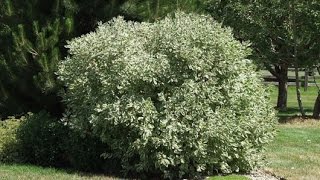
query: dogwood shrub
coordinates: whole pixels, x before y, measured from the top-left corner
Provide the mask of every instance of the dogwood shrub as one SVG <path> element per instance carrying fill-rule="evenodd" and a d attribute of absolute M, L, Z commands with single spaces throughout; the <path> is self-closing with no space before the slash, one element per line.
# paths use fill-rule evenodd
<path fill-rule="evenodd" d="M 251 170 L 258 164 L 263 146 L 272 139 L 274 130 L 275 116 L 267 98 L 268 94 L 261 82 L 253 64 L 247 57 L 250 53 L 249 45 L 235 40 L 230 29 L 223 28 L 209 16 L 179 13 L 154 23 L 145 23 L 127 22 L 121 16 L 105 24 L 100 24 L 96 31 L 82 36 L 71 41 L 67 45 L 70 55 L 60 65 L 58 74 L 67 87 L 64 99 L 68 107 L 66 119 L 71 126 L 80 130 L 84 133 L 92 133 L 98 136 L 111 147 L 111 153 L 104 153 L 103 157 L 119 159 L 123 168 L 127 172 L 158 175 L 168 178 L 187 177 L 208 174 L 219 171 L 225 173 Z"/>

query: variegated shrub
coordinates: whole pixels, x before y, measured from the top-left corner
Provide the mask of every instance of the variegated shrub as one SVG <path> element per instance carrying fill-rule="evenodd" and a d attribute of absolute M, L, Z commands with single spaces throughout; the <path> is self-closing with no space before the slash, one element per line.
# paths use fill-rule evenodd
<path fill-rule="evenodd" d="M 274 133 L 275 115 L 267 97 L 267 93 L 259 78 L 251 61 L 246 58 L 251 53 L 248 44 L 243 44 L 235 40 L 230 29 L 223 28 L 210 17 L 202 15 L 188 14 L 178 12 L 173 16 L 169 16 L 162 20 L 154 23 L 142 23 L 128 22 L 119 17 L 105 24 L 100 24 L 96 31 L 70 41 L 68 45 L 70 56 L 61 63 L 58 74 L 67 87 L 64 99 L 69 109 L 66 118 L 70 125 L 80 130 L 84 133 L 93 133 L 109 144 L 112 153 L 102 154 L 106 158 L 117 158 L 121 160 L 121 165 L 126 172 L 133 172 L 162 175 L 169 178 L 186 177 L 209 174 L 217 171 L 226 173 L 250 170 L 256 166 L 260 159 L 260 155 L 264 145 L 272 139 Z"/>

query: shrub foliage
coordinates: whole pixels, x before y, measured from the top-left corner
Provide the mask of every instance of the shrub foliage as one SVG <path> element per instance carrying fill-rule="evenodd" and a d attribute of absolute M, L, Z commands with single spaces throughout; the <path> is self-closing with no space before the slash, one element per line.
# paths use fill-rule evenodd
<path fill-rule="evenodd" d="M 20 118 L 22 119 L 16 119 L 12 117 L 4 121 L 0 121 L 0 163 L 18 163 L 22 161 L 20 157 L 20 150 L 19 145 L 17 141 L 16 134 L 18 128 L 21 123 L 21 122 L 25 117 Z"/>
<path fill-rule="evenodd" d="M 127 172 L 134 172 L 161 175 L 168 178 L 185 177 L 216 172 L 228 172 L 247 171 L 255 167 L 260 159 L 260 153 L 265 145 L 273 136 L 275 117 L 274 113 L 267 97 L 267 93 L 259 78 L 251 61 L 245 58 L 251 53 L 248 44 L 239 42 L 234 39 L 230 29 L 223 28 L 210 17 L 202 15 L 188 14 L 178 12 L 173 16 L 169 16 L 162 20 L 154 23 L 144 23 L 126 22 L 120 16 L 105 24 L 101 24 L 96 31 L 70 41 L 68 45 L 70 55 L 60 65 L 58 74 L 67 87 L 67 91 L 64 98 L 69 110 L 65 119 L 75 128 L 81 130 L 84 134 L 92 132 L 111 147 L 111 153 L 104 153 L 104 158 L 119 158 L 123 169 Z"/>
<path fill-rule="evenodd" d="M 114 172 L 119 163 L 107 161 L 100 155 L 108 149 L 107 144 L 102 143 L 100 139 L 90 134 L 84 135 L 62 123 L 45 111 L 33 114 L 31 113 L 18 119 L 12 118 L 0 122 L 0 163 L 31 163 L 36 165 L 60 167 L 67 167 L 82 171 L 99 172 L 103 172 L 104 171 L 105 164 L 110 163 L 111 165 L 106 172 Z"/>
<path fill-rule="evenodd" d="M 22 122 L 17 129 L 16 134 L 17 141 L 20 149 L 21 158 L 25 162 L 46 166 L 63 166 L 65 163 L 64 151 L 65 147 L 65 140 L 68 134 L 68 128 L 65 126 L 55 118 L 45 111 L 40 112 L 35 114 L 31 114 L 26 117 L 26 120 L 22 121 Z"/>

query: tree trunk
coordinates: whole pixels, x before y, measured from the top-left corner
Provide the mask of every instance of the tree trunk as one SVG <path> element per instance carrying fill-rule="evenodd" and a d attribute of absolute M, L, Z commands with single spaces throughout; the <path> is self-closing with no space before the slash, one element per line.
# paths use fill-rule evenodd
<path fill-rule="evenodd" d="M 286 110 L 287 108 L 287 97 L 288 79 L 288 66 L 285 64 L 280 64 L 282 65 L 275 66 L 275 71 L 272 73 L 277 77 L 278 83 L 278 93 L 277 106 L 276 108 L 280 110 Z"/>
<path fill-rule="evenodd" d="M 299 73 L 297 65 L 296 64 L 295 70 L 296 86 L 297 102 L 298 100 L 299 109 L 302 116 L 303 117 L 305 117 L 305 113 L 302 105 L 301 95 L 300 90 Z"/>
<path fill-rule="evenodd" d="M 275 76 L 278 82 L 278 95 L 277 104 L 276 108 L 280 110 L 286 110 L 287 106 L 287 97 L 288 79 L 288 66 L 286 63 L 280 64 L 272 64 L 264 63 L 265 66 L 268 71 L 274 76 Z"/>
<path fill-rule="evenodd" d="M 305 71 L 304 82 L 304 91 L 307 91 L 308 87 L 308 79 L 309 81 L 308 77 L 309 75 L 309 71 L 306 67 Z"/>
<path fill-rule="evenodd" d="M 287 78 L 279 78 L 278 81 L 278 94 L 277 105 L 277 109 L 282 110 L 286 110 L 287 106 L 287 94 L 288 82 Z"/>
<path fill-rule="evenodd" d="M 314 105 L 313 114 L 313 118 L 318 119 L 320 119 L 320 115 L 319 117 L 320 111 L 320 92 L 318 92 L 318 95 Z"/>
<path fill-rule="evenodd" d="M 313 74 L 313 79 L 315 84 L 318 89 L 318 95 L 315 102 L 313 112 L 313 118 L 316 119 L 320 119 L 320 114 L 319 116 L 320 112 L 320 90 L 319 86 L 318 86 L 315 78 L 315 74 Z M 317 72 L 320 74 L 320 68 L 318 67 L 316 67 Z"/>
<path fill-rule="evenodd" d="M 291 22 L 292 36 L 294 43 L 294 53 L 293 55 L 295 63 L 295 72 L 296 90 L 297 99 L 298 103 L 300 112 L 303 118 L 305 117 L 305 113 L 303 107 L 301 98 L 299 76 L 298 63 L 298 53 L 297 42 L 297 38 L 296 34 L 297 32 L 297 28 L 295 12 L 296 11 L 295 0 L 293 0 L 291 3 Z"/>

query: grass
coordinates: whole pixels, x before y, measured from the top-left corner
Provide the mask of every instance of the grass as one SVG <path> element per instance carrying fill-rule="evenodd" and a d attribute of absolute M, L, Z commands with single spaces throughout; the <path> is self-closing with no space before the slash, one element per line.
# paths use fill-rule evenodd
<path fill-rule="evenodd" d="M 15 179 L 24 180 L 39 180 L 37 179 L 46 180 L 90 180 L 105 180 L 120 179 L 118 178 L 105 176 L 103 175 L 91 175 L 72 172 L 69 172 L 65 170 L 60 170 L 53 168 L 45 168 L 37 166 L 31 165 L 20 165 L 16 164 L 12 165 L 0 164 L 0 180 L 17 180 Z M 236 175 L 230 175 L 226 176 L 217 176 L 208 178 L 208 180 L 248 180 L 248 178 L 244 176 Z"/>
<path fill-rule="evenodd" d="M 96 180 L 106 180 L 117 179 L 115 178 L 109 177 L 101 175 L 85 175 L 80 173 L 70 172 L 64 170 L 60 170 L 53 168 L 46 168 L 30 165 L 10 165 L 0 164 L 0 180 L 17 180 L 15 179 L 24 180 L 39 180 L 37 179 L 46 180 L 87 180 L 91 179 Z"/>
<path fill-rule="evenodd" d="M 300 180 L 304 179 L 309 180 L 314 180 L 319 179 L 320 175 L 320 122 L 318 121 L 307 120 L 306 122 L 300 122 L 283 124 L 279 125 L 278 131 L 279 131 L 275 141 L 268 146 L 267 151 L 268 170 L 279 176 L 284 177 L 291 180 Z"/>
<path fill-rule="evenodd" d="M 288 89 L 288 96 L 287 107 L 288 107 L 286 111 L 280 111 L 278 114 L 279 117 L 287 117 L 298 116 L 301 114 L 300 113 L 297 101 L 296 92 L 295 86 L 289 86 Z M 304 91 L 303 88 L 300 89 L 301 93 L 301 97 L 303 105 L 305 111 L 308 116 L 312 115 L 313 108 L 315 101 L 317 97 L 318 91 L 317 87 L 308 87 L 308 91 Z M 271 100 L 272 104 L 276 105 L 277 101 L 277 97 L 278 93 L 277 88 L 276 86 L 271 86 Z"/>
<path fill-rule="evenodd" d="M 303 122 L 300 121 L 292 123 L 280 124 L 278 128 L 278 134 L 274 142 L 269 145 L 267 153 L 267 161 L 269 162 L 268 169 L 276 175 L 285 177 L 286 179 L 299 180 L 305 179 L 308 180 L 313 180 L 320 179 L 320 121 L 306 120 Z M 288 86 L 288 106 L 287 110 L 278 112 L 279 119 L 292 119 L 293 116 L 299 116 L 300 114 L 296 96 L 296 91 L 295 86 Z M 312 115 L 314 103 L 318 93 L 317 87 L 308 87 L 308 91 L 304 91 L 302 87 L 301 89 L 302 103 L 307 115 Z M 271 86 L 271 101 L 275 106 L 277 99 L 277 86 Z"/>

